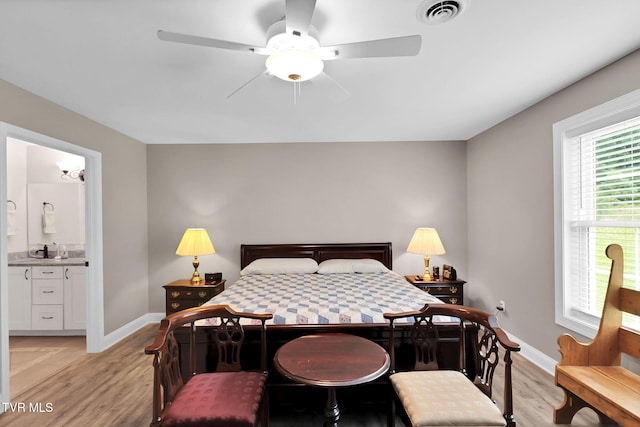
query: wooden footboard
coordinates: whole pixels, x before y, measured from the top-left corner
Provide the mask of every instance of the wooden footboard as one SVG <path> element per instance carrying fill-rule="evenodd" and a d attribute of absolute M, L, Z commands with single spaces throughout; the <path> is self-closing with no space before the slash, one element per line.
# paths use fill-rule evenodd
<path fill-rule="evenodd" d="M 329 325 L 325 326 L 311 325 L 296 325 L 284 327 L 267 326 L 267 367 L 269 371 L 269 384 L 289 383 L 273 369 L 273 357 L 280 346 L 293 339 L 304 335 L 333 332 L 347 333 L 360 336 L 372 340 L 388 350 L 389 340 L 389 325 L 359 325 L 355 326 Z M 459 354 L 458 349 L 459 333 L 456 325 L 444 325 L 440 327 L 442 344 L 439 348 L 438 358 L 443 367 L 453 369 L 457 366 Z M 213 348 L 209 349 L 211 342 L 210 334 L 206 327 L 199 327 L 197 334 L 197 368 L 205 370 L 210 367 L 215 365 L 215 360 L 211 358 L 214 353 Z M 413 351 L 409 342 L 409 326 L 398 327 L 396 333 L 396 354 L 398 366 L 409 366 L 413 361 Z M 254 326 L 246 326 L 246 337 L 245 350 L 243 354 L 243 362 L 247 367 L 258 366 L 257 352 L 259 343 L 259 332 Z M 182 369 L 186 375 L 189 370 L 188 364 L 189 356 L 189 331 L 175 331 L 175 336 L 180 346 L 183 363 Z M 468 368 L 470 374 L 474 374 L 474 368 L 471 364 Z M 470 327 L 468 334 L 475 333 Z M 468 351 L 473 351 L 469 345 Z"/>

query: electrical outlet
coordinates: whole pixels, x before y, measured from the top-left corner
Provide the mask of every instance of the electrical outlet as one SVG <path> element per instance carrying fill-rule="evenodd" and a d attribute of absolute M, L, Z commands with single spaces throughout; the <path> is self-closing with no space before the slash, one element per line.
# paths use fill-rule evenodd
<path fill-rule="evenodd" d="M 500 300 L 498 305 L 497 308 L 499 310 L 504 312 L 505 310 L 506 312 L 506 305 L 504 300 Z"/>

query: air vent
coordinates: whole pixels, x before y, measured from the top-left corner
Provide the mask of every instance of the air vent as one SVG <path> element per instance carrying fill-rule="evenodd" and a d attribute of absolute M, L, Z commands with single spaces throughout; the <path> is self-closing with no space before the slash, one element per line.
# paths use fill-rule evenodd
<path fill-rule="evenodd" d="M 467 5 L 467 0 L 448 0 L 444 1 L 440 0 L 424 0 L 417 9 L 417 18 L 422 22 L 432 25 L 436 25 L 451 21 L 453 19 L 463 12 Z"/>

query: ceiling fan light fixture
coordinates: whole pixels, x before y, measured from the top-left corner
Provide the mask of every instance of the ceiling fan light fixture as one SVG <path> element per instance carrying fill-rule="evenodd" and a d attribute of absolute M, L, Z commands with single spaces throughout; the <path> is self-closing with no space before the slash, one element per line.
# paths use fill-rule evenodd
<path fill-rule="evenodd" d="M 321 73 L 324 67 L 324 63 L 320 57 L 311 52 L 296 50 L 283 50 L 270 55 L 266 60 L 265 65 L 269 73 L 283 80 L 291 82 L 301 82 L 311 79 Z"/>
<path fill-rule="evenodd" d="M 275 76 L 284 81 L 296 83 L 316 78 L 319 85 L 332 84 L 335 88 L 340 86 L 324 72 L 324 61 L 360 58 L 375 58 L 415 56 L 420 52 L 422 37 L 418 35 L 405 36 L 359 41 L 330 46 L 320 46 L 317 29 L 312 23 L 316 6 L 316 0 L 285 0 L 285 15 L 266 30 L 266 46 L 253 45 L 226 40 L 158 30 L 156 35 L 160 40 L 221 49 L 246 52 L 267 56 L 265 64 L 266 70 L 254 77 L 226 97 L 229 98 L 252 82 L 262 76 Z M 471 0 L 421 0 L 425 2 L 437 2 L 437 16 L 445 13 L 447 7 L 454 6 L 451 2 L 465 2 Z M 340 87 L 338 97 L 342 98 L 347 91 Z M 300 85 L 293 84 L 294 93 L 300 93 Z"/>

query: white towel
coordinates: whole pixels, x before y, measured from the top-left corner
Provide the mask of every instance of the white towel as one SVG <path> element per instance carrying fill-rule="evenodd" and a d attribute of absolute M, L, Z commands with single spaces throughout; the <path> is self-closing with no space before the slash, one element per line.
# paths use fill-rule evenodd
<path fill-rule="evenodd" d="M 16 234 L 17 229 L 16 222 L 17 224 L 16 215 L 16 211 L 14 210 L 8 210 L 7 213 L 7 234 L 8 236 L 12 236 Z"/>
<path fill-rule="evenodd" d="M 55 220 L 55 212 L 51 211 L 47 211 L 45 212 L 44 212 L 42 217 L 43 227 L 43 233 L 46 234 L 52 234 L 56 233 Z"/>

